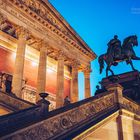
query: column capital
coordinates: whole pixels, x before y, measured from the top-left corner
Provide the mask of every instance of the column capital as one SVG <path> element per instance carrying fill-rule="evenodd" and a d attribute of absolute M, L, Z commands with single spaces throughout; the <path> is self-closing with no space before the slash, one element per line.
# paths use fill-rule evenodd
<path fill-rule="evenodd" d="M 58 60 L 64 60 L 65 54 L 64 52 L 60 50 L 60 52 L 59 50 L 57 56 Z"/>
<path fill-rule="evenodd" d="M 87 77 L 87 79 L 90 75 L 90 74 L 92 71 L 90 66 L 86 66 L 88 67 L 84 68 L 83 72 L 84 72 L 85 77 Z"/>
<path fill-rule="evenodd" d="M 38 40 L 37 42 L 37 46 L 39 46 L 40 51 L 47 52 L 47 48 L 48 44 L 42 40 Z"/>
<path fill-rule="evenodd" d="M 23 38 L 27 39 L 29 35 L 29 31 L 22 26 L 17 26 L 16 31 L 16 36 L 19 38 Z"/>
<path fill-rule="evenodd" d="M 72 60 L 71 64 L 72 68 L 77 69 L 78 69 L 79 65 L 80 67 L 80 62 L 79 61 L 74 59 L 75 60 Z"/>

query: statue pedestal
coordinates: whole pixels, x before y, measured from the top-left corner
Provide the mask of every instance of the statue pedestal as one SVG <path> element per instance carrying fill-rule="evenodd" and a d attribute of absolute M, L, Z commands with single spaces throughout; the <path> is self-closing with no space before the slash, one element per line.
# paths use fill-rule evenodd
<path fill-rule="evenodd" d="M 123 88 L 123 95 L 128 97 L 137 102 L 138 103 L 140 103 L 140 72 L 136 71 L 131 71 L 133 72 L 129 72 L 118 75 L 107 77 L 109 78 L 103 78 L 101 82 L 100 81 L 101 85 L 101 89 L 107 89 L 107 86 L 114 83 L 115 84 L 120 84 Z"/>

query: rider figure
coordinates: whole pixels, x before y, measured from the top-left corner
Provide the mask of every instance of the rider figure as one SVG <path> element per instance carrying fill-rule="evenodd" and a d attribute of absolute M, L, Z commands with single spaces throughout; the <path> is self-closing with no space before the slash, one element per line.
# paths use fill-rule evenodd
<path fill-rule="evenodd" d="M 117 35 L 114 35 L 114 38 L 109 41 L 107 45 L 108 45 L 107 55 L 108 54 L 113 56 L 113 58 L 118 59 L 120 57 L 121 53 L 121 41 L 119 40 Z"/>

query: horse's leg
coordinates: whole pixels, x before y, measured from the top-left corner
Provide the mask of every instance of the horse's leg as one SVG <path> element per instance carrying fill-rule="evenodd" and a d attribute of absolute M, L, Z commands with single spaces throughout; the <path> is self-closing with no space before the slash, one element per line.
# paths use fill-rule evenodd
<path fill-rule="evenodd" d="M 130 66 L 131 64 L 132 70 L 136 71 L 135 70 L 137 69 L 135 69 L 131 60 L 129 60 Z"/>
<path fill-rule="evenodd" d="M 134 56 L 131 58 L 134 60 L 140 60 L 140 57 Z"/>
<path fill-rule="evenodd" d="M 109 70 L 112 74 L 113 76 L 114 74 L 114 73 L 109 66 Z"/>
<path fill-rule="evenodd" d="M 108 77 L 108 73 L 109 67 L 108 65 L 106 68 L 106 77 Z"/>
<path fill-rule="evenodd" d="M 109 70 L 112 74 L 113 76 L 114 74 L 114 72 L 109 68 L 112 66 L 107 66 L 106 71 L 106 77 L 108 77 L 108 72 Z"/>

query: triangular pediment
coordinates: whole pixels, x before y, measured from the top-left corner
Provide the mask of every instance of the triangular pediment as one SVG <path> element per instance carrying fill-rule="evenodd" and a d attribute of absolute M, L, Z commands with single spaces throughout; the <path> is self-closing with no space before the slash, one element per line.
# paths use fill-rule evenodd
<path fill-rule="evenodd" d="M 45 2 L 46 6 L 47 14 L 48 14 L 47 16 L 47 20 L 52 24 L 58 29 L 62 31 L 63 33 L 76 42 L 80 45 L 84 47 L 83 48 L 89 51 L 91 51 L 91 50 L 88 46 L 80 37 L 74 30 L 67 22 L 59 12 L 47 1 L 49 0 L 39 0 Z"/>
<path fill-rule="evenodd" d="M 66 21 L 59 13 L 48 1 L 49 0 L 15 0 L 14 3 L 17 6 L 21 9 L 22 9 L 22 11 L 27 13 L 33 17 L 33 18 L 37 20 L 46 27 L 54 33 L 56 34 L 68 43 L 76 48 L 86 55 L 90 57 L 91 59 L 92 60 L 96 58 L 96 55 L 88 46 L 74 30 Z M 8 0 L 12 2 L 14 0 Z"/>

